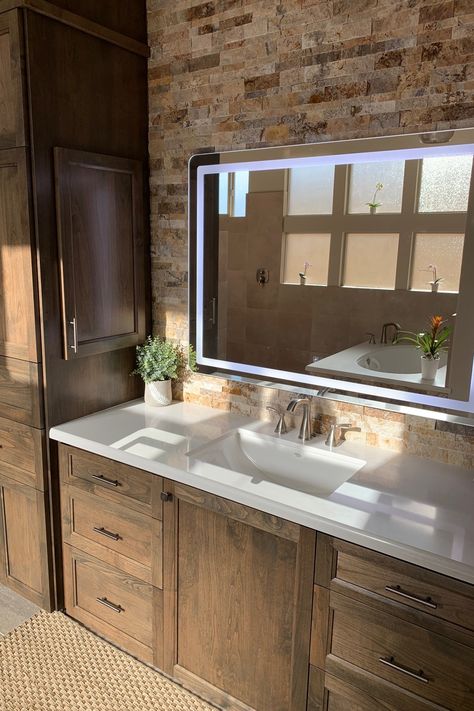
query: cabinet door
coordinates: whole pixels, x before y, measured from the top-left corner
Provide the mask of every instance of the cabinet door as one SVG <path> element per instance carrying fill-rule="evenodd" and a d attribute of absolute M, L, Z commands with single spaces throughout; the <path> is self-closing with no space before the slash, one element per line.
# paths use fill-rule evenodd
<path fill-rule="evenodd" d="M 11 11 L 0 15 L 0 95 L 2 99 L 0 103 L 0 148 L 6 148 L 25 145 L 25 134 L 23 104 L 23 88 L 21 58 L 22 53 L 21 36 L 21 17 L 17 11 Z"/>
<path fill-rule="evenodd" d="M 62 319 L 64 358 L 69 359 L 111 351 L 137 344 L 145 337 L 145 287 L 144 283 L 145 263 L 142 218 L 142 164 L 138 161 L 59 148 L 55 148 L 56 199 L 62 295 Z"/>
<path fill-rule="evenodd" d="M 166 490 L 172 497 L 163 509 L 164 530 L 164 628 L 164 670 L 190 688 L 222 707 L 238 711 L 300 711 L 305 708 L 307 691 L 312 582 L 314 563 L 315 532 L 249 508 L 179 484 L 170 485 Z"/>
<path fill-rule="evenodd" d="M 25 148 L 0 151 L 0 255 L 1 259 L 0 282 L 0 355 L 31 361 L 38 361 L 37 335 L 37 322 L 35 306 L 35 276 L 36 272 L 34 244 L 30 232 L 28 181 Z"/>
<path fill-rule="evenodd" d="M 14 590 L 42 607 L 49 607 L 48 586 L 48 572 L 46 538 L 45 505 L 44 494 L 30 487 L 8 479 L 0 473 L 0 582 Z"/>

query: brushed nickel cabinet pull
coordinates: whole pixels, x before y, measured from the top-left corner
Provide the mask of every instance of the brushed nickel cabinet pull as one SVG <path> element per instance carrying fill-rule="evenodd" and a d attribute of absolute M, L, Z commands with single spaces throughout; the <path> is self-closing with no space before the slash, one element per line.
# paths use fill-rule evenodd
<path fill-rule="evenodd" d="M 120 613 L 124 611 L 125 611 L 124 608 L 119 605 L 114 604 L 105 597 L 100 597 L 96 598 L 97 602 L 114 611 L 115 612 Z"/>
<path fill-rule="evenodd" d="M 404 598 L 415 602 L 430 608 L 431 609 L 437 609 L 437 604 L 432 601 L 431 597 L 424 598 L 407 592 L 402 589 L 399 585 L 393 586 L 388 585 L 384 587 L 386 591 Z"/>
<path fill-rule="evenodd" d="M 113 533 L 109 531 L 103 527 L 93 527 L 93 531 L 105 537 L 113 540 L 116 541 L 120 540 L 121 536 L 117 533 Z"/>
<path fill-rule="evenodd" d="M 172 494 L 169 492 L 162 491 L 160 495 L 161 500 L 164 502 L 168 502 L 172 500 Z"/>
<path fill-rule="evenodd" d="M 68 323 L 72 326 L 73 330 L 73 342 L 71 346 L 70 344 L 70 348 L 75 352 L 73 353 L 77 353 L 78 348 L 77 337 L 77 324 L 76 317 L 75 317 Z"/>
<path fill-rule="evenodd" d="M 395 662 L 394 656 L 388 658 L 382 657 L 379 658 L 379 662 L 393 669 L 402 673 L 423 683 L 429 683 L 429 679 L 425 676 L 422 670 L 416 672 L 406 667 Z"/>
<path fill-rule="evenodd" d="M 116 487 L 120 486 L 120 482 L 117 480 L 112 480 L 107 478 L 102 475 L 92 475 L 92 478 L 104 484 L 111 486 Z"/>

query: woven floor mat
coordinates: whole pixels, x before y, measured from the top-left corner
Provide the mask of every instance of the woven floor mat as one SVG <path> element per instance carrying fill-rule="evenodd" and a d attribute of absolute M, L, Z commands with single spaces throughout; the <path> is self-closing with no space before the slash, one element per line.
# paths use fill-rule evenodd
<path fill-rule="evenodd" d="M 94 635 L 61 613 L 40 612 L 15 630 L 0 639 L 0 711 L 216 711 L 214 708 L 154 671 Z"/>

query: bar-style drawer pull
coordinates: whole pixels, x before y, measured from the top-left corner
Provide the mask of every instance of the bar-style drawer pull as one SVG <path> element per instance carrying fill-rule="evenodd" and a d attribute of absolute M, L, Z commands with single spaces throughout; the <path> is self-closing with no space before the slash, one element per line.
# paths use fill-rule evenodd
<path fill-rule="evenodd" d="M 379 658 L 379 662 L 393 669 L 402 673 L 423 683 L 429 683 L 429 679 L 425 676 L 422 670 L 416 672 L 406 667 L 395 662 L 394 656 L 388 658 L 382 657 Z"/>
<path fill-rule="evenodd" d="M 393 586 L 387 585 L 385 588 L 386 591 L 404 598 L 415 602 L 430 608 L 431 609 L 437 609 L 437 604 L 429 597 L 424 598 L 407 592 L 402 589 L 399 585 Z"/>
<path fill-rule="evenodd" d="M 92 478 L 100 482 L 109 486 L 117 487 L 120 486 L 120 482 L 117 480 L 112 480 L 107 478 L 103 475 L 99 475 L 92 475 Z"/>
<path fill-rule="evenodd" d="M 120 540 L 121 536 L 117 533 L 113 533 L 109 531 L 103 527 L 93 527 L 93 531 L 105 537 L 113 540 L 116 541 Z"/>
<path fill-rule="evenodd" d="M 114 611 L 115 612 L 120 613 L 124 611 L 125 611 L 124 608 L 119 605 L 114 604 L 105 597 L 100 597 L 96 598 L 97 602 Z"/>

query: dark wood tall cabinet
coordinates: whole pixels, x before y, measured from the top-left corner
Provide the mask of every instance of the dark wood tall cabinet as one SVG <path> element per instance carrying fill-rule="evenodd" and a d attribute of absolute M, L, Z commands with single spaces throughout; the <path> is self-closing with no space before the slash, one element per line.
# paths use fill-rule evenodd
<path fill-rule="evenodd" d="M 54 0 L 0 0 L 0 580 L 46 609 L 61 603 L 59 499 L 56 449 L 46 435 L 51 426 L 130 399 L 141 394 L 140 382 L 128 376 L 134 364 L 134 346 L 146 336 L 148 317 L 147 100 L 146 0 Z"/>

